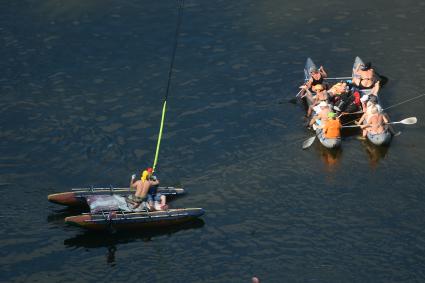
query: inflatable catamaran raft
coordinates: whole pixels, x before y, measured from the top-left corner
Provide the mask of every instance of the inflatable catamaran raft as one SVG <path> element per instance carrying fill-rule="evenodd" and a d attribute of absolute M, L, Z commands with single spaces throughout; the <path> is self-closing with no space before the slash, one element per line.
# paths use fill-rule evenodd
<path fill-rule="evenodd" d="M 86 198 L 90 196 L 109 195 L 117 195 L 127 197 L 131 194 L 134 194 L 135 190 L 128 188 L 113 188 L 112 186 L 108 188 L 74 188 L 67 192 L 57 193 L 48 195 L 48 200 L 53 203 L 73 207 L 86 207 L 88 206 Z M 185 190 L 182 188 L 170 186 L 164 187 L 158 187 L 158 192 L 167 197 L 167 200 L 171 200 L 177 197 L 185 194 Z"/>
<path fill-rule="evenodd" d="M 86 201 L 90 208 L 90 213 L 84 213 L 80 215 L 66 217 L 65 222 L 69 224 L 74 225 L 93 230 L 105 230 L 112 229 L 116 230 L 148 228 L 153 227 L 161 227 L 179 224 L 193 220 L 203 215 L 205 211 L 201 208 L 191 208 L 171 209 L 156 211 L 149 211 L 143 202 L 140 206 L 135 208 L 132 204 L 128 203 L 127 197 L 116 195 L 95 195 L 87 196 Z"/>

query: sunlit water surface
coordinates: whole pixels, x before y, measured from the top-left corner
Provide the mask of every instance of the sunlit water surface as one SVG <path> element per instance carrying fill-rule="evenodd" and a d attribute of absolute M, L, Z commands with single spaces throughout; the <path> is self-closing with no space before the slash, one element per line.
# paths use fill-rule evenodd
<path fill-rule="evenodd" d="M 425 39 L 424 4 L 417 1 L 358 1 L 349 3 L 329 0 L 313 3 L 309 1 L 186 1 L 178 45 L 158 166 L 158 174 L 163 184 L 182 184 L 189 193 L 172 203 L 171 207 L 202 207 L 207 211 L 201 220 L 171 229 L 112 234 L 92 233 L 63 224 L 64 217 L 79 213 L 47 202 L 48 194 L 90 185 L 127 186 L 130 174 L 152 164 L 172 50 L 177 17 L 177 3 L 173 1 L 28 1 L 3 1 L 0 5 L 0 37 L 2 41 L 0 56 L 0 209 L 0 281 L 7 282 L 93 282 L 249 282 L 254 274 L 266 282 L 419 282 L 425 280 L 424 131 L 424 98 L 390 108 L 388 112 L 394 121 L 415 115 L 420 121 L 414 126 L 396 126 L 403 134 L 393 139 L 390 148 L 379 149 L 352 136 L 344 138 L 342 150 L 332 154 L 317 143 L 303 152 L 300 144 L 312 134 L 303 127 L 302 107 L 286 102 L 295 96 L 303 77 L 303 66 L 307 57 L 312 57 L 318 65 L 324 65 L 331 77 L 349 76 L 355 55 L 369 61 L 390 80 L 380 93 L 385 108 L 425 93 Z"/>

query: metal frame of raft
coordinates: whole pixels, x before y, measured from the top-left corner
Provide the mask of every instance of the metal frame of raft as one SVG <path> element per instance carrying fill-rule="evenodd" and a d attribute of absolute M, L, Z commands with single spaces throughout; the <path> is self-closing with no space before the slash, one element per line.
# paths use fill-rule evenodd
<path fill-rule="evenodd" d="M 110 195 L 117 194 L 123 196 L 127 196 L 131 194 L 136 190 L 128 188 L 113 188 L 112 186 L 109 188 L 74 188 L 67 192 L 57 193 L 48 195 L 48 199 L 50 202 L 62 205 L 69 206 L 77 207 L 82 206 L 87 206 L 86 197 L 96 195 Z M 162 186 L 158 187 L 158 192 L 166 196 L 168 200 L 171 200 L 186 193 L 184 189 L 176 187 L 170 186 L 166 187 Z"/>
<path fill-rule="evenodd" d="M 103 211 L 100 213 L 84 213 L 80 215 L 67 217 L 65 218 L 65 222 L 69 224 L 78 226 L 89 229 L 98 230 L 103 230 L 112 228 L 117 230 L 122 229 L 126 229 L 146 227 L 160 227 L 174 225 L 193 220 L 201 216 L 206 212 L 201 208 L 184 208 L 182 209 L 171 209 L 163 211 L 157 211 L 149 212 L 145 211 L 139 212 L 125 212 L 120 210 L 116 211 Z"/>

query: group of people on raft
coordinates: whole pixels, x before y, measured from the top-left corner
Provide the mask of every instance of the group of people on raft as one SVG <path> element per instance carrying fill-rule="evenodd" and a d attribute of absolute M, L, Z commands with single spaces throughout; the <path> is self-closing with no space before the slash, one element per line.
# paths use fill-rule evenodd
<path fill-rule="evenodd" d="M 340 81 L 332 85 L 328 84 L 326 72 L 322 66 L 318 69 L 310 69 L 310 79 L 304 84 L 300 86 L 300 91 L 299 95 L 306 98 L 308 102 L 308 107 L 306 117 L 311 120 L 306 125 L 315 129 L 321 129 L 321 133 L 325 139 L 338 139 L 341 135 L 340 131 L 342 126 L 339 118 L 343 115 L 356 112 L 363 114 L 359 121 L 355 122 L 362 130 L 362 134 L 361 139 L 365 139 L 368 134 L 373 135 L 380 134 L 388 130 L 394 135 L 395 133 L 391 126 L 387 124 L 389 120 L 388 116 L 384 113 L 382 108 L 378 103 L 378 93 L 380 89 L 380 79 L 373 68 L 370 62 L 363 64 L 359 64 L 353 72 L 353 78 L 349 81 Z"/>
<path fill-rule="evenodd" d="M 130 183 L 130 188 L 136 189 L 135 194 L 128 197 L 127 202 L 131 204 L 134 209 L 138 208 L 142 203 L 148 211 L 161 210 L 167 210 L 168 208 L 166 201 L 166 196 L 158 192 L 159 181 L 157 177 L 153 175 L 153 168 L 148 168 L 142 172 L 140 179 L 137 179 L 135 174 L 132 175 Z"/>

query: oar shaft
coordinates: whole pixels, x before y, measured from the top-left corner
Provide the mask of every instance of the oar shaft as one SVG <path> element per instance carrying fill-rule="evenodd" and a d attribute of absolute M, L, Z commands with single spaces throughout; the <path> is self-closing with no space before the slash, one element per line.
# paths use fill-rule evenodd
<path fill-rule="evenodd" d="M 336 77 L 330 78 L 328 77 L 323 79 L 330 80 L 341 80 L 352 79 L 352 77 Z"/>
<path fill-rule="evenodd" d="M 416 123 L 417 121 L 416 117 L 409 117 L 411 118 L 407 118 L 400 121 L 384 123 L 387 124 L 400 124 L 411 125 Z M 350 128 L 359 127 L 362 125 L 350 125 L 346 126 L 342 126 L 342 128 Z"/>

